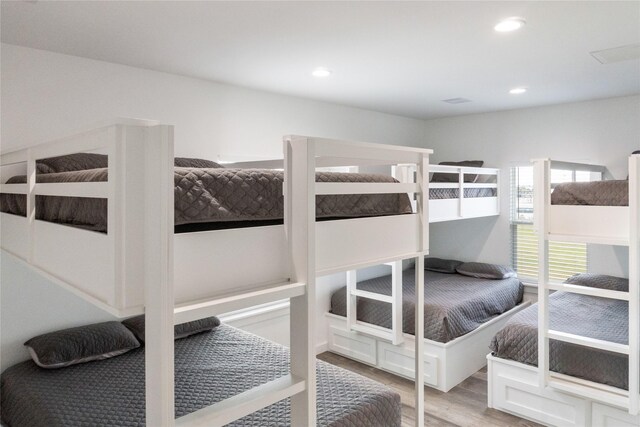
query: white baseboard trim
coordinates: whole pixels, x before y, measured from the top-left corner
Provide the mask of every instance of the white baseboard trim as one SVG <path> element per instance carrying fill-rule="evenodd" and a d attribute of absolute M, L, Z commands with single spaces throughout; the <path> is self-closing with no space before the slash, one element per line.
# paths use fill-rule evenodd
<path fill-rule="evenodd" d="M 325 341 L 321 343 L 317 343 L 316 348 L 316 354 L 320 354 L 325 352 L 329 350 L 329 346 L 328 341 Z"/>

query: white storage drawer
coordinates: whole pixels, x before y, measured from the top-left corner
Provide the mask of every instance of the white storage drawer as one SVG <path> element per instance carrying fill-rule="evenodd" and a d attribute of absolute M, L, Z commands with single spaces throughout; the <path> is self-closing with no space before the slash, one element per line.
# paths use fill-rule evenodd
<path fill-rule="evenodd" d="M 389 343 L 378 341 L 378 353 L 379 367 L 383 369 L 407 378 L 414 379 L 415 364 L 414 351 L 400 346 L 395 346 Z M 424 380 L 425 384 L 430 385 L 434 387 L 438 387 L 438 370 L 439 359 L 437 356 L 424 352 Z"/>
<path fill-rule="evenodd" d="M 329 339 L 328 346 L 330 351 L 334 352 L 359 361 L 372 365 L 376 365 L 377 361 L 377 357 L 376 340 L 370 337 L 353 332 L 344 331 L 334 327 L 329 327 Z"/>

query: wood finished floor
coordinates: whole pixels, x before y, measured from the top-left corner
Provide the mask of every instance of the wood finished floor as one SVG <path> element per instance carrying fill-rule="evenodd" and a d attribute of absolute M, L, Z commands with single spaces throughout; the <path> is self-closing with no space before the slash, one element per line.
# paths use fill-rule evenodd
<path fill-rule="evenodd" d="M 468 427 L 515 427 L 534 427 L 541 426 L 536 423 L 518 418 L 496 410 L 487 408 L 487 376 L 486 367 L 446 393 L 425 387 L 425 426 Z M 319 354 L 318 358 L 332 364 L 357 373 L 389 386 L 400 394 L 402 403 L 402 427 L 413 427 L 415 417 L 413 396 L 414 382 L 329 352 Z"/>

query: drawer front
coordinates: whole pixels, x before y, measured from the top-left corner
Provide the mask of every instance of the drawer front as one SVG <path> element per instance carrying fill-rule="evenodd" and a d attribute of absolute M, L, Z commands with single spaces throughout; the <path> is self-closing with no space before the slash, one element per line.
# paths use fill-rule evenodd
<path fill-rule="evenodd" d="M 492 376 L 492 402 L 494 408 L 546 424 L 555 426 L 582 427 L 588 425 L 588 418 L 589 406 L 588 402 L 582 399 L 549 389 L 541 390 L 537 384 L 533 384 L 526 380 L 521 381 L 506 368 L 502 373 L 500 364 L 494 364 Z M 522 372 L 526 378 L 528 372 Z"/>
<path fill-rule="evenodd" d="M 358 361 L 372 365 L 376 365 L 377 360 L 376 347 L 376 342 L 373 338 L 353 332 L 344 331 L 334 327 L 329 327 L 329 341 L 328 345 L 330 351 L 337 353 Z"/>
<path fill-rule="evenodd" d="M 640 415 L 633 416 L 628 413 L 628 411 L 593 402 L 592 409 L 592 425 L 600 427 L 636 427 L 640 426 Z"/>
<path fill-rule="evenodd" d="M 414 352 L 401 346 L 395 346 L 386 342 L 378 341 L 378 366 L 383 369 L 397 374 L 404 377 L 414 379 L 415 363 Z M 426 353 L 424 355 L 424 383 L 437 388 L 439 384 L 438 379 L 439 360 L 437 356 Z"/>

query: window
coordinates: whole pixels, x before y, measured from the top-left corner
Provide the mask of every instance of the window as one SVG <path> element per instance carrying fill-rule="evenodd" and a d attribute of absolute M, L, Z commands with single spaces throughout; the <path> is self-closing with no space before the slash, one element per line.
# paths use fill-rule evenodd
<path fill-rule="evenodd" d="M 514 167 L 511 171 L 511 224 L 512 246 L 512 263 L 520 278 L 537 280 L 538 274 L 538 244 L 537 235 L 533 228 L 533 167 Z M 549 273 L 551 281 L 562 281 L 574 274 L 587 272 L 587 245 L 582 243 L 569 243 L 552 241 L 549 245 Z M 552 170 L 551 175 L 552 184 L 575 181 L 590 181 L 593 177 L 588 173 L 558 170 Z"/>

